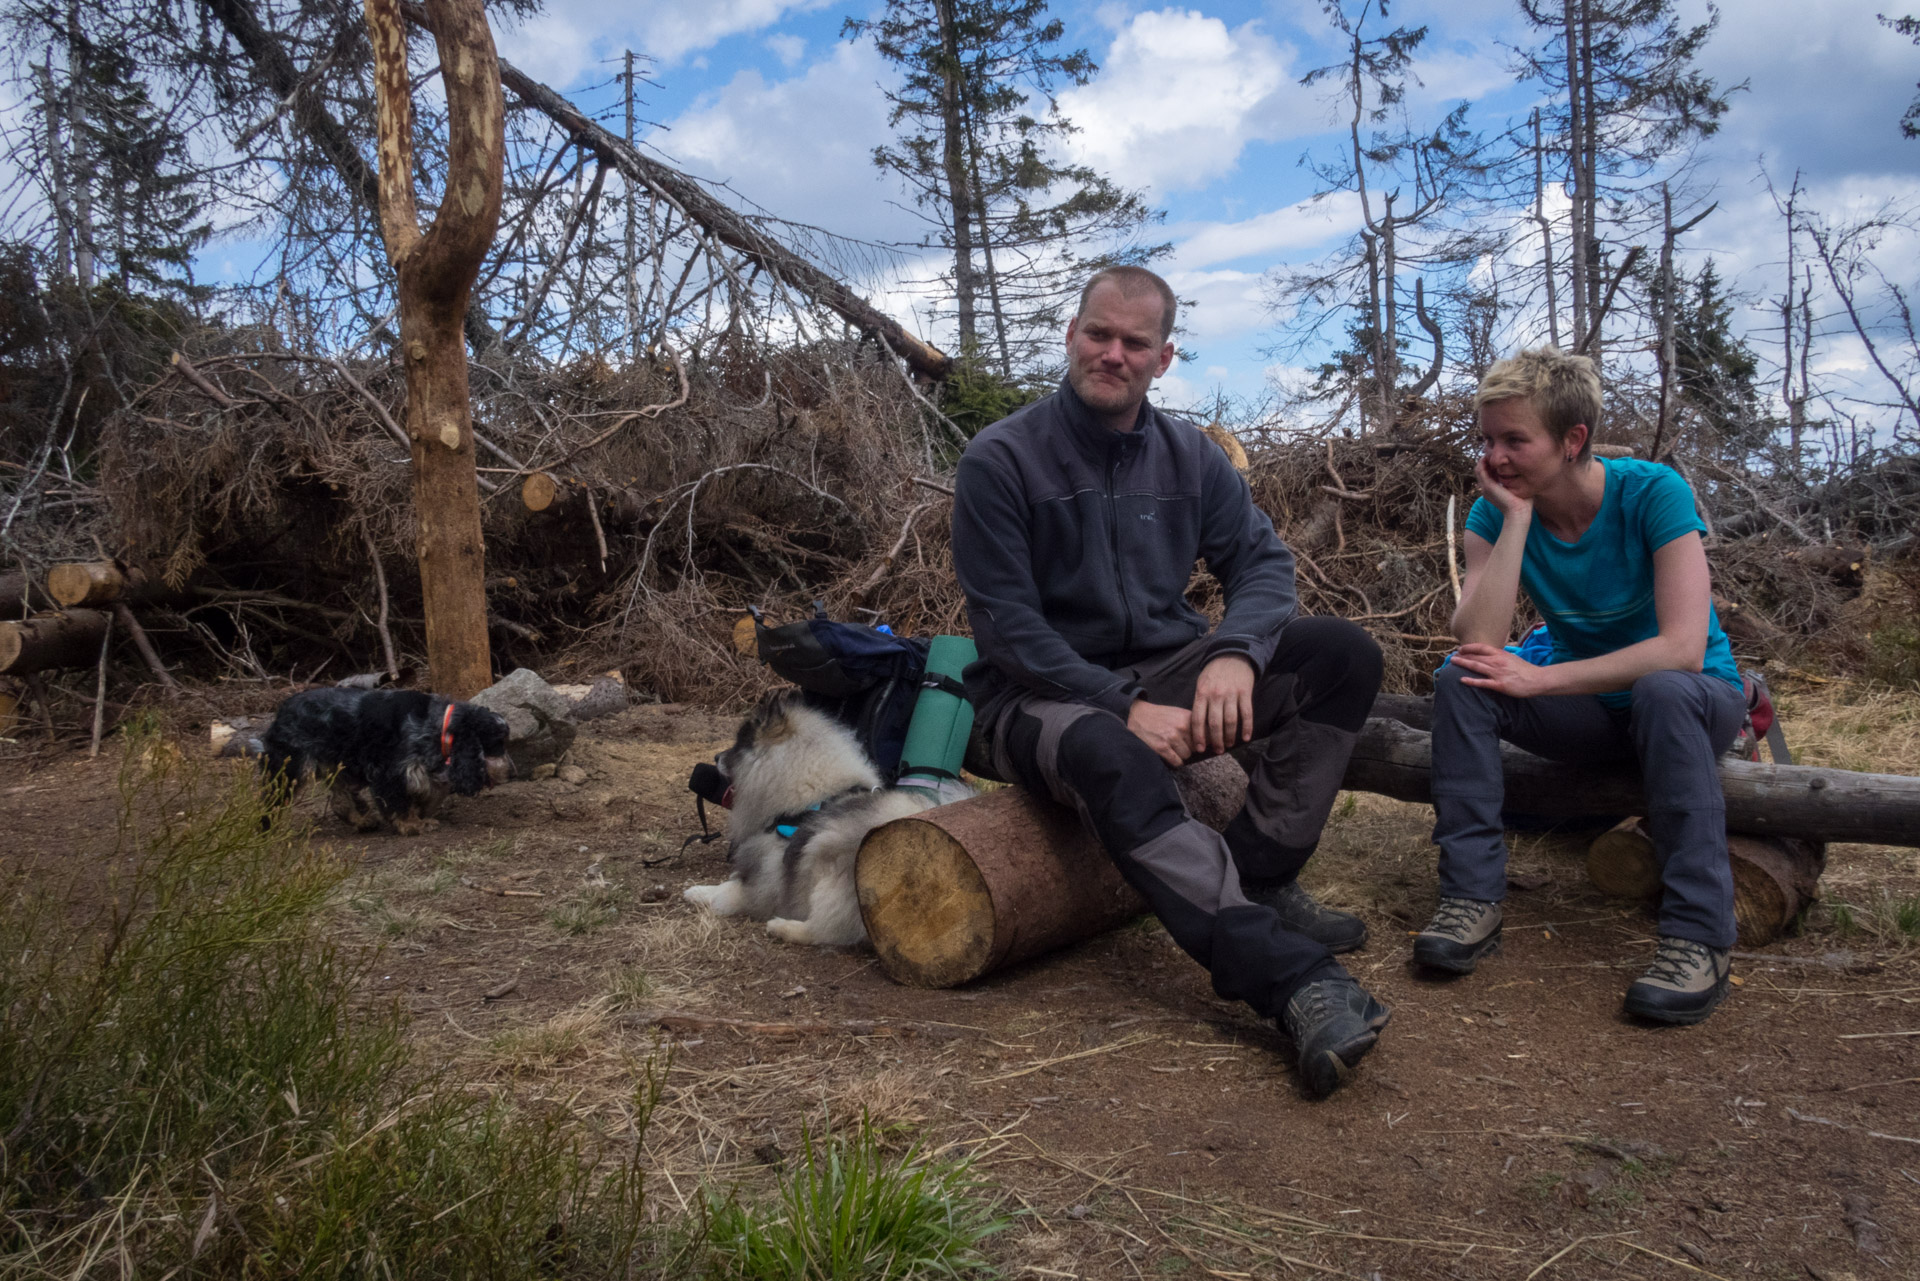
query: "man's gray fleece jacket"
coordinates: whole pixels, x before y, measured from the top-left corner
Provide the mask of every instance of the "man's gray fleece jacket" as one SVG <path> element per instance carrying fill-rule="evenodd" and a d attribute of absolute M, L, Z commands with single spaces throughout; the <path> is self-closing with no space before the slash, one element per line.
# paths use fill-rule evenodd
<path fill-rule="evenodd" d="M 1124 719 L 1139 690 L 1119 669 L 1206 635 L 1209 622 L 1185 599 L 1193 568 L 1200 558 L 1223 586 L 1228 609 L 1206 652 L 1243 654 L 1260 673 L 1272 656 L 1282 627 L 1297 613 L 1294 560 L 1220 448 L 1192 424 L 1143 404 L 1136 430 L 1123 434 L 1104 427 L 1065 382 L 1058 392 L 983 430 L 968 446 L 958 467 L 952 524 L 953 558 L 981 658 L 964 673 L 969 695 L 986 725 L 1015 690 L 1098 706 Z"/>

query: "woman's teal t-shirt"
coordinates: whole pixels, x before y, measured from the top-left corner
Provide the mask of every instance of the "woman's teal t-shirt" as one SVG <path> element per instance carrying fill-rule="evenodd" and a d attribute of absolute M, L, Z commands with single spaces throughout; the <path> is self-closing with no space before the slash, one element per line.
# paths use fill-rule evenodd
<path fill-rule="evenodd" d="M 1520 582 L 1545 621 L 1553 644 L 1553 662 L 1565 662 L 1601 656 L 1658 635 L 1653 554 L 1659 547 L 1691 531 L 1705 532 L 1687 483 L 1671 468 L 1640 459 L 1603 460 L 1606 484 L 1599 513 L 1579 539 L 1569 544 L 1551 535 L 1537 519 L 1528 530 Z M 1703 672 L 1741 688 L 1741 679 L 1727 638 L 1709 603 L 1709 625 Z M 1465 527 L 1490 543 L 1496 543 L 1505 521 L 1498 510 L 1482 496 L 1470 508 Z M 1598 695 L 1609 706 L 1629 706 L 1631 691 L 1622 690 Z"/>

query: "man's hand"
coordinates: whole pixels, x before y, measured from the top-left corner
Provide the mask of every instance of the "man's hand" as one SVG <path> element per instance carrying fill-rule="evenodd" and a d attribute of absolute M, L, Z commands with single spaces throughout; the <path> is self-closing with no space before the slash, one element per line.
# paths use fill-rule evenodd
<path fill-rule="evenodd" d="M 1529 663 L 1502 647 L 1479 643 L 1470 643 L 1461 646 L 1451 659 L 1454 664 L 1473 674 L 1462 678 L 1463 684 L 1521 698 L 1531 697 L 1549 693 L 1547 669 Z"/>
<path fill-rule="evenodd" d="M 1177 768 L 1184 764 L 1191 752 L 1188 743 L 1189 724 L 1193 715 L 1185 709 L 1137 699 L 1131 706 L 1127 719 L 1127 728 L 1171 767 Z"/>
<path fill-rule="evenodd" d="M 1252 692 L 1256 674 L 1250 660 L 1238 655 L 1227 654 L 1215 658 L 1202 669 L 1197 682 L 1189 730 L 1192 755 L 1216 755 L 1253 737 Z"/>

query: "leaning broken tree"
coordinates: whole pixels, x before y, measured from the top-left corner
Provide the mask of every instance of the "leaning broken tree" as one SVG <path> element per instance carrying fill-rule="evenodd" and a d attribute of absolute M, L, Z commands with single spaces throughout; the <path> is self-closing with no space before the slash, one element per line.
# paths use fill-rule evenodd
<path fill-rule="evenodd" d="M 413 183 L 412 105 L 405 22 L 398 0 L 366 0 L 367 23 L 375 54 L 379 117 L 379 189 L 382 233 L 398 280 L 401 344 L 407 381 L 406 428 L 412 463 L 426 641 L 433 688 L 450 696 L 466 698 L 492 682 L 484 584 L 484 556 L 463 321 L 474 281 L 499 223 L 504 149 L 504 110 L 494 45 L 480 0 L 427 0 L 447 99 L 448 139 L 445 184 L 439 209 L 426 232 L 420 230 Z"/>

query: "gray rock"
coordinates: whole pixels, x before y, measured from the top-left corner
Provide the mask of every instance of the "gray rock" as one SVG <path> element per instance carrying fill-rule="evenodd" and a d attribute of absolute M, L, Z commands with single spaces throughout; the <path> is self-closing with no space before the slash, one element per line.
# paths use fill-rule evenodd
<path fill-rule="evenodd" d="M 629 703 L 629 693 L 625 684 L 611 677 L 603 676 L 595 680 L 589 691 L 573 705 L 572 714 L 576 721 L 584 721 L 601 717 L 625 710 Z"/>
<path fill-rule="evenodd" d="M 470 700 L 499 714 L 509 725 L 509 752 L 517 774 L 529 775 L 537 766 L 559 760 L 572 745 L 577 732 L 572 716 L 572 703 L 530 669 L 519 668 Z"/>
<path fill-rule="evenodd" d="M 557 777 L 564 782 L 576 785 L 584 784 L 588 779 L 588 774 L 586 770 L 578 765 L 567 764 L 559 767 L 557 771 Z"/>

